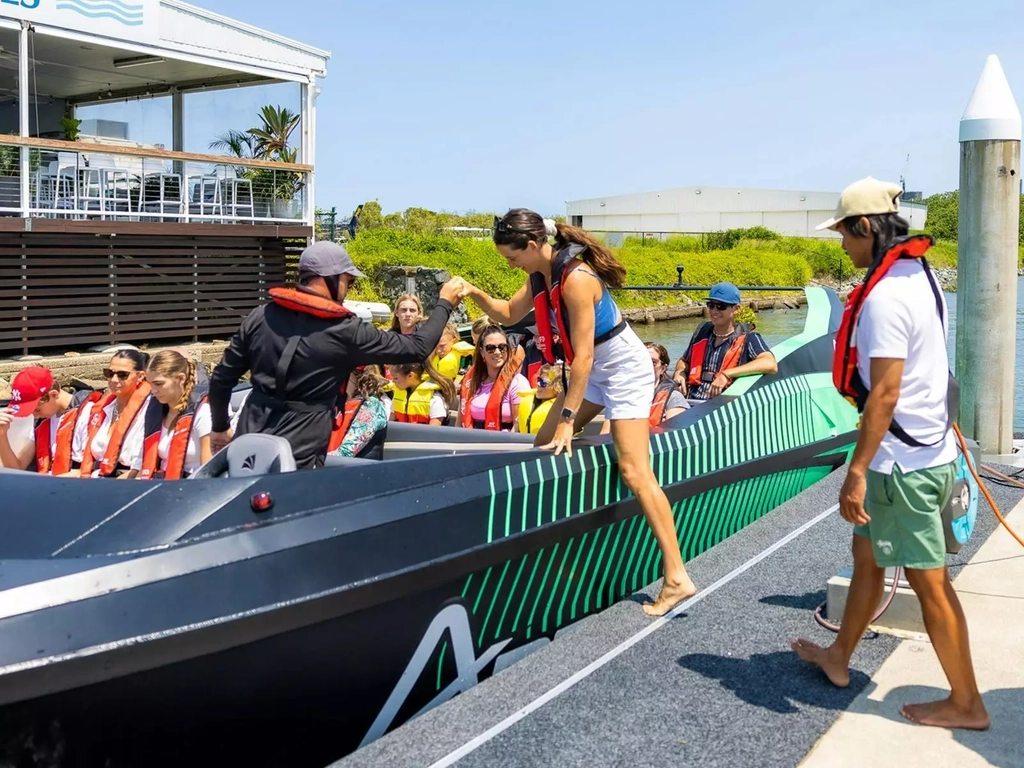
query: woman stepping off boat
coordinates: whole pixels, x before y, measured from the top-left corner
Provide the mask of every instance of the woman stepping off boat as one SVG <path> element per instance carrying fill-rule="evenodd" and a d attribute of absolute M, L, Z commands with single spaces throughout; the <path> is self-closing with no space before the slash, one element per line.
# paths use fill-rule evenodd
<path fill-rule="evenodd" d="M 462 295 L 472 298 L 493 321 L 507 326 L 518 322 L 534 308 L 538 332 L 535 339 L 547 362 L 554 363 L 552 333 L 559 334 L 566 362 L 573 367 L 568 390 L 560 395 L 536 437 L 535 445 L 571 455 L 571 438 L 602 411 L 609 420 L 622 480 L 636 496 L 661 549 L 665 570 L 665 583 L 655 603 L 643 605 L 646 614 L 661 616 L 697 591 L 683 564 L 671 507 L 650 466 L 649 423 L 654 376 L 647 348 L 623 319 L 608 289 L 624 285 L 626 270 L 607 249 L 581 229 L 550 221 L 527 209 L 515 209 L 495 220 L 493 240 L 509 265 L 529 273 L 525 285 L 508 301 L 493 298 L 466 282 Z"/>

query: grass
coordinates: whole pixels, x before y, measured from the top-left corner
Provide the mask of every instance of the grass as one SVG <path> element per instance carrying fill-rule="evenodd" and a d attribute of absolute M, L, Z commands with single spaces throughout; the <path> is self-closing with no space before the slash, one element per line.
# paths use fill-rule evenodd
<path fill-rule="evenodd" d="M 677 278 L 676 266 L 682 264 L 684 284 L 708 285 L 725 280 L 740 285 L 805 285 L 813 279 L 835 279 L 841 273 L 845 282 L 863 272 L 855 269 L 837 241 L 782 236 L 761 228 L 707 234 L 702 237 L 673 236 L 664 241 L 627 238 L 621 247 L 611 249 L 627 269 L 627 282 L 632 285 L 673 285 Z M 376 278 L 384 266 L 404 265 L 440 268 L 463 277 L 494 296 L 507 297 L 513 295 L 527 279 L 522 272 L 509 268 L 489 240 L 422 234 L 383 228 L 361 232 L 348 246 L 355 262 L 371 278 L 360 283 L 351 298 L 386 302 Z M 616 300 L 622 307 L 652 307 L 679 302 L 678 291 L 616 291 Z M 935 268 L 956 267 L 957 243 L 939 240 L 928 256 Z M 707 293 L 697 290 L 689 298 L 703 298 Z M 470 314 L 480 313 L 470 301 Z"/>

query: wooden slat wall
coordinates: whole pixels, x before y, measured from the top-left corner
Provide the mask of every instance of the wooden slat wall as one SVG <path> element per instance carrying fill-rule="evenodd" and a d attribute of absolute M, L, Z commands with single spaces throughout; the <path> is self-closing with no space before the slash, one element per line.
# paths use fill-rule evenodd
<path fill-rule="evenodd" d="M 92 345 L 125 342 L 153 344 L 229 337 L 252 308 L 266 300 L 266 290 L 286 281 L 286 240 L 279 238 L 252 236 L 158 236 L 139 234 L 17 233 L 0 231 L 0 354 L 41 354 L 86 349 Z"/>

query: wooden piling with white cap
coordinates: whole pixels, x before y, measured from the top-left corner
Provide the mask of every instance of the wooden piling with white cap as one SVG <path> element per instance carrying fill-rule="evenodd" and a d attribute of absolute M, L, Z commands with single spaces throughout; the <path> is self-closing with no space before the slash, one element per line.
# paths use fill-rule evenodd
<path fill-rule="evenodd" d="M 978 441 L 984 454 L 1011 454 L 1013 431 L 1020 194 L 1021 190 L 1021 115 L 997 55 L 989 56 L 959 125 L 960 161 L 956 359 L 956 375 L 961 384 L 959 423 L 964 435 Z"/>

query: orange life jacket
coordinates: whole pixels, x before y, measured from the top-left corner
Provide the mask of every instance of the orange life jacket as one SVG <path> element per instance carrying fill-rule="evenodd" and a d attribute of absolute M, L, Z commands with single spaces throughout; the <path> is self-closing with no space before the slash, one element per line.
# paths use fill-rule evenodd
<path fill-rule="evenodd" d="M 275 303 L 286 308 L 325 319 L 342 319 L 355 315 L 352 311 L 334 301 L 314 293 L 295 288 L 275 287 L 268 291 L 271 298 Z"/>
<path fill-rule="evenodd" d="M 352 398 L 345 402 L 344 409 L 336 414 L 334 424 L 328 446 L 328 453 L 332 453 L 338 449 L 342 443 L 353 421 L 356 414 L 363 402 L 362 398 Z"/>
<path fill-rule="evenodd" d="M 708 343 L 713 333 L 714 326 L 709 322 L 704 324 L 698 332 L 698 340 L 693 345 L 691 350 L 690 369 L 687 381 L 690 386 L 698 386 L 703 382 L 704 368 L 706 358 L 713 350 Z M 719 369 L 713 373 L 717 373 L 737 365 L 741 358 L 745 347 L 747 332 L 752 328 L 744 324 L 736 327 L 742 332 L 735 338 L 725 356 Z"/>
<path fill-rule="evenodd" d="M 198 393 L 194 390 L 186 409 L 179 416 L 173 426 L 165 468 L 160 472 L 159 444 L 165 415 L 165 406 L 153 397 L 145 415 L 145 431 L 142 469 L 139 475 L 140 479 L 152 479 L 159 476 L 166 480 L 181 480 L 190 437 L 196 413 L 201 405 L 207 401 L 206 392 Z"/>
<path fill-rule="evenodd" d="M 107 449 L 100 463 L 98 474 L 102 477 L 111 477 L 117 466 L 120 453 L 126 434 L 134 422 L 151 390 L 149 382 L 140 382 L 125 408 L 119 415 L 113 426 Z M 113 394 L 109 394 L 93 407 L 89 423 L 87 440 L 83 453 L 81 468 L 81 477 L 88 477 L 92 474 L 95 463 L 91 446 L 105 418 L 104 409 L 117 397 Z"/>
<path fill-rule="evenodd" d="M 542 273 L 537 272 L 530 275 L 530 284 L 533 295 L 535 322 L 538 332 L 534 337 L 535 344 L 547 362 L 555 363 L 553 333 L 550 315 L 554 315 L 566 362 L 572 364 L 575 355 L 572 348 L 568 308 L 562 302 L 560 283 L 568 267 L 587 247 L 573 243 L 556 252 L 552 261 L 550 290 Z M 627 327 L 624 318 L 616 326 L 595 339 L 595 346 L 617 335 Z"/>
<path fill-rule="evenodd" d="M 898 238 L 880 258 L 875 261 L 868 270 L 862 283 L 856 286 L 849 295 L 837 334 L 833 358 L 832 373 L 834 386 L 844 398 L 863 412 L 868 397 L 869 391 L 858 370 L 858 351 L 853 342 L 857 323 L 865 301 L 870 292 L 886 275 L 898 259 L 919 259 L 931 286 L 940 320 L 943 321 L 943 304 L 941 291 L 924 256 L 934 243 L 934 239 L 927 235 Z M 959 384 L 950 371 L 947 392 L 947 430 L 951 425 L 958 411 L 959 399 Z M 910 436 L 894 419 L 888 430 L 904 443 L 917 447 L 936 445 L 946 436 L 931 444 L 923 443 Z"/>
<path fill-rule="evenodd" d="M 83 391 L 77 393 L 68 409 L 61 415 L 56 434 L 56 448 L 52 452 L 50 440 L 51 436 L 50 420 L 46 419 L 36 427 L 35 436 L 36 467 L 38 473 L 58 476 L 71 471 L 73 438 L 74 433 L 82 406 L 86 403 L 94 403 L 103 398 L 103 392 L 95 391 L 87 394 Z"/>
<path fill-rule="evenodd" d="M 502 419 L 501 406 L 509 385 L 516 372 L 516 368 L 510 365 L 511 375 L 504 373 L 497 378 L 492 389 L 485 408 L 484 430 L 500 431 L 502 427 Z M 461 385 L 461 425 L 465 428 L 474 428 L 474 421 L 472 414 L 471 402 L 473 394 L 470 389 L 471 385 L 473 368 L 471 367 L 467 372 Z M 513 424 L 516 414 L 512 413 L 510 419 Z"/>
<path fill-rule="evenodd" d="M 669 376 L 663 376 L 661 380 L 657 385 L 649 416 L 649 425 L 652 427 L 660 425 L 664 421 L 666 406 L 669 398 L 672 392 L 675 388 L 675 383 Z"/>

